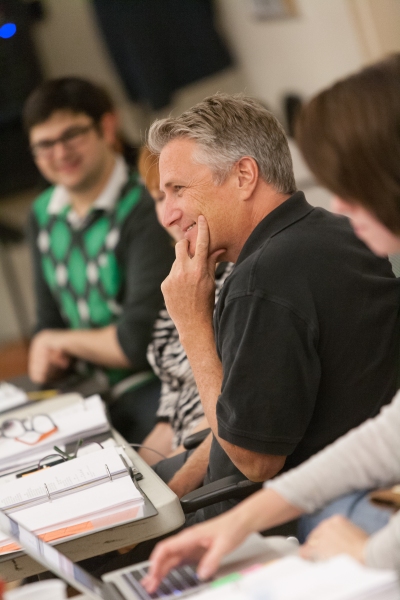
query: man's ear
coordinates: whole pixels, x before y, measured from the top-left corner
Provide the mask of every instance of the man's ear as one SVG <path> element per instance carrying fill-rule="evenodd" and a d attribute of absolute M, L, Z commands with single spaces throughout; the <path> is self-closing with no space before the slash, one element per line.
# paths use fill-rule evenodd
<path fill-rule="evenodd" d="M 235 164 L 237 180 L 239 189 L 244 195 L 244 200 L 251 196 L 257 184 L 259 176 L 259 168 L 255 158 L 244 156 Z"/>
<path fill-rule="evenodd" d="M 102 135 L 109 146 L 113 148 L 116 146 L 117 138 L 118 117 L 116 113 L 107 112 L 103 115 L 100 121 L 100 127 Z"/>

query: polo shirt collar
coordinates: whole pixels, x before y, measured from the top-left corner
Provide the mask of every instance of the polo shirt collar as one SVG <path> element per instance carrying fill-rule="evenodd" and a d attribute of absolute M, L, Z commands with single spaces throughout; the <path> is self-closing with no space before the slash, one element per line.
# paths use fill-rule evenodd
<path fill-rule="evenodd" d="M 238 264 L 260 248 L 266 241 L 272 237 L 301 219 L 315 209 L 307 202 L 303 192 L 298 191 L 267 215 L 255 228 L 247 240 L 240 253 L 236 264 Z"/>
<path fill-rule="evenodd" d="M 105 187 L 101 193 L 96 199 L 92 205 L 91 210 L 95 210 L 112 211 L 120 195 L 122 189 L 128 181 L 129 177 L 128 167 L 124 159 L 120 156 L 116 156 L 114 169 Z M 64 211 L 66 212 L 68 221 L 73 225 L 77 225 L 84 220 L 75 212 L 71 206 L 71 200 L 68 190 L 62 185 L 56 185 L 47 209 L 48 214 L 57 215 Z"/>

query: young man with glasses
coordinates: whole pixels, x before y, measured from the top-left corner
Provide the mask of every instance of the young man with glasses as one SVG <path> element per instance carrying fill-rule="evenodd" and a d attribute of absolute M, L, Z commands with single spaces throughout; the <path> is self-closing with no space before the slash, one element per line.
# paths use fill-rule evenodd
<path fill-rule="evenodd" d="M 114 426 L 133 442 L 141 441 L 152 427 L 158 399 L 158 385 L 149 369 L 146 359 L 146 349 L 151 337 L 152 325 L 162 305 L 160 284 L 167 274 L 173 259 L 173 251 L 166 233 L 158 224 L 152 201 L 138 181 L 137 174 L 130 172 L 122 157 L 115 153 L 117 120 L 113 104 L 104 89 L 78 78 L 63 78 L 45 82 L 30 95 L 24 109 L 24 121 L 37 167 L 52 186 L 41 194 L 34 203 L 30 218 L 30 236 L 34 266 L 37 313 L 37 325 L 29 355 L 29 374 L 32 380 L 42 384 L 61 376 L 78 360 L 101 368 L 119 400 L 109 407 Z"/>

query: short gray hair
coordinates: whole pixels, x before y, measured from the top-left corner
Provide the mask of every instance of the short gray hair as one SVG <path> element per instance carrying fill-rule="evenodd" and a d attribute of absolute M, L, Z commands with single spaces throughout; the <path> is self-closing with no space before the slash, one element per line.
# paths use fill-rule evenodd
<path fill-rule="evenodd" d="M 177 138 L 186 138 L 194 140 L 200 146 L 194 159 L 200 164 L 206 164 L 213 172 L 216 184 L 223 183 L 236 162 L 246 155 L 252 157 L 258 164 L 260 176 L 280 193 L 291 194 L 296 190 L 291 157 L 285 133 L 282 126 L 270 112 L 252 98 L 241 95 L 230 95 L 218 93 L 205 99 L 178 117 L 171 117 L 155 121 L 150 127 L 147 144 L 154 154 L 159 155 L 166 144 Z"/>

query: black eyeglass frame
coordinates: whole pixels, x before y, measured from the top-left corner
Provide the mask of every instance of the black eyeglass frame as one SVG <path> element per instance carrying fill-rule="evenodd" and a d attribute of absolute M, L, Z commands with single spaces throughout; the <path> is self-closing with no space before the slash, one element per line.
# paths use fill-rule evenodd
<path fill-rule="evenodd" d="M 76 139 L 80 136 L 86 135 L 92 129 L 98 129 L 98 123 L 92 122 L 85 126 L 72 126 L 66 129 L 61 136 L 52 140 L 42 140 L 30 146 L 30 150 L 34 158 L 37 158 L 41 156 L 50 155 L 54 150 L 56 144 L 60 143 L 68 147 L 68 144 L 73 144 Z"/>
<path fill-rule="evenodd" d="M 53 427 L 57 431 L 58 427 L 50 415 L 45 413 L 41 413 L 25 419 L 20 419 L 16 418 L 10 419 L 5 420 L 0 426 L 0 437 L 4 437 L 6 439 L 17 439 L 21 434 L 16 435 L 8 436 L 4 433 L 4 429 L 6 425 L 10 423 L 15 422 L 21 425 L 25 433 L 28 432 L 34 432 L 40 434 L 44 434 L 48 432 L 39 431 L 33 426 L 35 417 L 45 417 L 49 420 Z M 30 423 L 31 426 L 28 429 L 26 423 Z"/>

